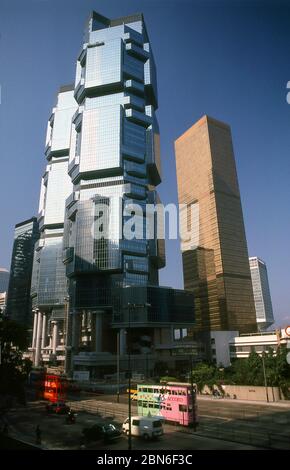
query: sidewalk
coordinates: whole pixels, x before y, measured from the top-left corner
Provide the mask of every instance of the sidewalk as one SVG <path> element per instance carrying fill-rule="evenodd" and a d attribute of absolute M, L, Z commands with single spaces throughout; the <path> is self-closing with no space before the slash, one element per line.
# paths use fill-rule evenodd
<path fill-rule="evenodd" d="M 276 402 L 270 402 L 254 400 L 242 400 L 230 398 L 216 398 L 210 395 L 202 395 L 198 394 L 197 397 L 197 401 L 202 400 L 215 401 L 227 403 L 237 403 L 250 404 L 263 406 L 268 407 L 274 407 L 276 406 L 288 409 L 290 409 L 290 401 L 288 400 L 283 400 Z"/>

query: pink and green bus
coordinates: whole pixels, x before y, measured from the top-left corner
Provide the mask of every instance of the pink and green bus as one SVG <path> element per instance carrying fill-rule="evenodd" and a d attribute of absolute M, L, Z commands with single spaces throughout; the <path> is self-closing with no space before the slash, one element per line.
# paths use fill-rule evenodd
<path fill-rule="evenodd" d="M 196 395 L 195 386 L 193 389 L 193 395 L 191 391 L 191 384 L 174 382 L 170 382 L 165 385 L 149 385 L 143 384 L 137 385 L 137 398 L 138 416 L 152 416 L 157 415 L 163 417 L 164 420 L 177 423 L 186 426 L 195 426 L 198 421 L 197 414 Z"/>

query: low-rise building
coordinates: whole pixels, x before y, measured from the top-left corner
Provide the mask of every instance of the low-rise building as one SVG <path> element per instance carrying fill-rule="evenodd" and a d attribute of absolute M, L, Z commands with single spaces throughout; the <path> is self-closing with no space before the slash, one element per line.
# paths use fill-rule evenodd
<path fill-rule="evenodd" d="M 261 355 L 263 352 L 267 352 L 271 349 L 276 353 L 278 347 L 281 346 L 290 348 L 290 334 L 287 329 L 277 329 L 277 330 L 266 332 L 254 333 L 246 335 L 242 335 L 232 338 L 229 342 L 230 359 L 247 358 L 251 352 L 255 352 Z"/>
<path fill-rule="evenodd" d="M 231 362 L 236 359 L 247 358 L 251 352 L 255 352 L 261 355 L 264 352 L 268 352 L 271 348 L 275 354 L 279 346 L 290 348 L 290 328 L 289 328 L 256 333 L 244 334 L 239 335 L 239 331 L 210 331 L 210 339 L 211 359 L 218 366 L 226 367 L 230 366 Z"/>

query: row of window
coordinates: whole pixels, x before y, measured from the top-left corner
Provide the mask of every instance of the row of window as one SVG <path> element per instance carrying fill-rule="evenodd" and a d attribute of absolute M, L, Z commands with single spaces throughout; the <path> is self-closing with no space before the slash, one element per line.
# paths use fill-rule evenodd
<path fill-rule="evenodd" d="M 172 411 L 172 407 L 171 404 L 165 404 L 161 403 L 161 404 L 143 401 L 138 401 L 138 407 L 144 408 L 159 409 L 159 410 Z M 192 411 L 192 408 L 182 404 L 181 405 L 180 403 L 178 408 L 180 412 L 183 412 Z"/>
<path fill-rule="evenodd" d="M 165 394 L 179 396 L 186 396 L 187 394 L 186 390 L 179 389 L 175 390 L 169 389 L 170 390 L 165 389 L 149 388 L 144 387 L 140 387 L 138 390 L 138 393 L 150 393 L 161 394 L 159 395 Z M 190 390 L 188 390 L 188 393 L 190 393 Z"/>

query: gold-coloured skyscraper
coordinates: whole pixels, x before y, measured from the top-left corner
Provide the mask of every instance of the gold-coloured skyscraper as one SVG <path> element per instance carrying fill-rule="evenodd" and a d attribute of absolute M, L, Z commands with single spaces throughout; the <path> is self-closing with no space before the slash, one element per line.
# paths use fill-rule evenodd
<path fill-rule="evenodd" d="M 207 116 L 204 116 L 175 141 L 176 162 L 179 204 L 195 205 L 196 221 L 199 225 L 194 240 L 181 242 L 185 288 L 195 292 L 196 324 L 197 330 L 237 330 L 242 333 L 256 331 L 256 318 L 242 209 L 230 129 L 228 125 Z M 188 224 L 192 221 L 181 216 L 181 224 Z"/>

